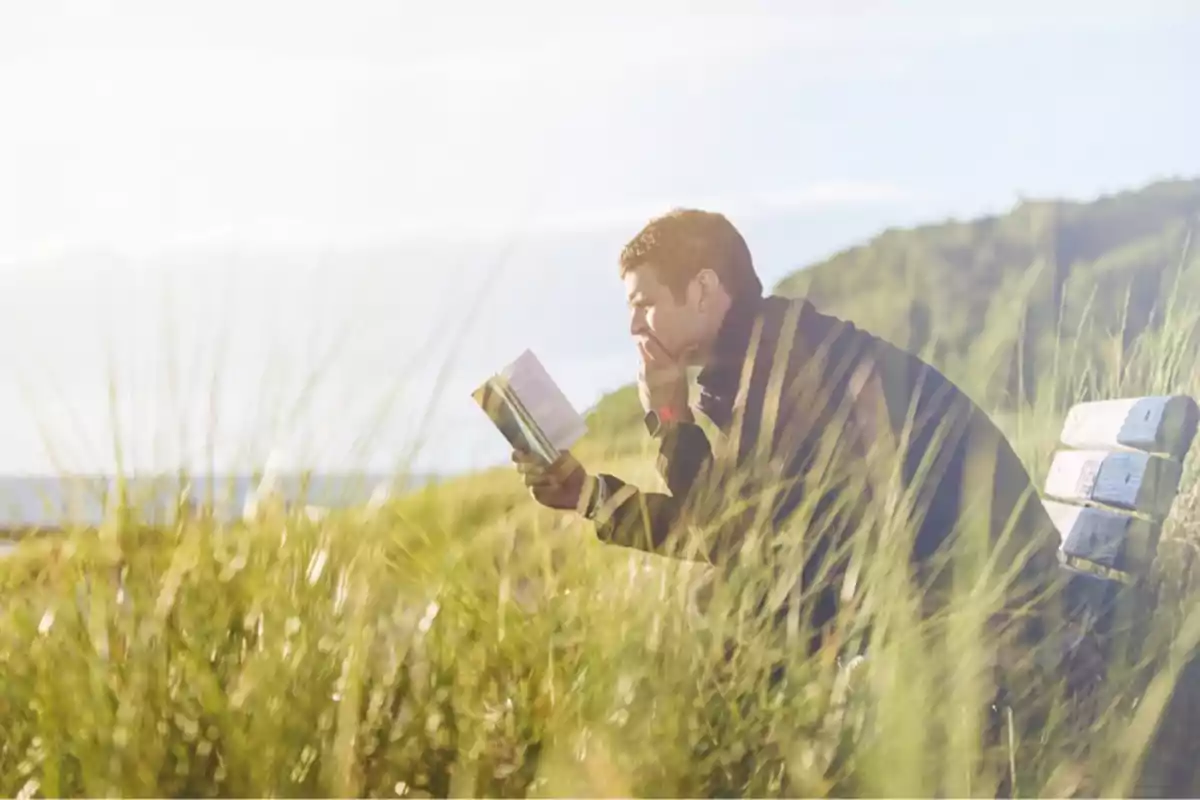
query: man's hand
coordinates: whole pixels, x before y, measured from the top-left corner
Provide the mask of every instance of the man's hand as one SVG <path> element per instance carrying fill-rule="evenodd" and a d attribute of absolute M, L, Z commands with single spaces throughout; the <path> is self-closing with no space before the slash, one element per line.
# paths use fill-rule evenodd
<path fill-rule="evenodd" d="M 569 452 L 564 451 L 554 463 L 548 466 L 535 456 L 521 451 L 513 451 L 512 459 L 523 476 L 525 484 L 534 498 L 541 504 L 550 508 L 564 510 L 584 510 L 590 492 L 592 480 L 582 465 Z"/>
<path fill-rule="evenodd" d="M 639 396 L 645 411 L 666 412 L 675 420 L 691 421 L 692 416 L 689 404 L 689 391 L 686 370 L 683 364 L 672 358 L 654 339 L 639 343 L 638 347 L 641 358 L 641 367 L 638 380 Z"/>

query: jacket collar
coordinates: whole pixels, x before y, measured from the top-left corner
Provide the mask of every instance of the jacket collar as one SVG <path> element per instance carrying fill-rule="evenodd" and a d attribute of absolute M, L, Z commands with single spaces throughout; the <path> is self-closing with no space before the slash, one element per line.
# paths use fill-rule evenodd
<path fill-rule="evenodd" d="M 699 407 L 701 411 L 720 427 L 725 427 L 731 419 L 733 402 L 740 385 L 742 369 L 748 353 L 756 322 L 766 302 L 760 294 L 735 300 L 728 310 L 718 330 L 708 362 L 697 375 L 697 383 L 700 389 Z"/>

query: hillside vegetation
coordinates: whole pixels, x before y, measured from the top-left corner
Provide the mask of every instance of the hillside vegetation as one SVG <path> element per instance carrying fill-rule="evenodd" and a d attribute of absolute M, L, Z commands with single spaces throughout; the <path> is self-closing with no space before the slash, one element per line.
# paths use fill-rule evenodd
<path fill-rule="evenodd" d="M 996 654 L 982 624 L 994 611 L 994 574 L 965 582 L 944 615 L 925 624 L 916 617 L 916 592 L 893 554 L 881 553 L 866 565 L 859 584 L 872 601 L 848 613 L 845 630 L 874 632 L 868 660 L 846 682 L 831 652 L 812 659 L 750 612 L 746 598 L 774 585 L 753 565 L 731 584 L 710 584 L 707 613 L 696 601 L 711 575 L 703 568 L 600 545 L 588 525 L 533 505 L 510 468 L 425 487 L 378 512 L 337 511 L 319 524 L 270 508 L 254 523 L 224 526 L 198 519 L 152 528 L 123 517 L 64 538 L 26 542 L 0 565 L 0 661 L 0 794 L 31 796 L 993 796 L 1008 782 L 1022 795 L 1200 794 L 1196 736 L 1200 592 L 1192 555 L 1200 548 L 1200 501 L 1193 452 L 1150 586 L 1161 597 L 1151 618 L 1142 621 L 1143 653 L 1120 658 L 1096 698 L 1097 720 L 1086 724 L 1066 715 L 1057 686 L 1041 686 L 1050 717 L 1037 735 L 1022 736 L 1009 726 L 995 742 L 982 736 L 988 693 L 983 666 Z M 1032 470 L 1041 473 L 1067 406 L 1082 397 L 1181 392 L 1199 396 L 1200 253 L 1187 245 L 1200 185 L 1176 182 L 1090 204 L 1028 204 L 1005 218 L 894 232 L 791 277 L 781 287 L 933 357 L 998 415 Z M 631 389 L 623 389 L 594 407 L 579 458 L 651 489 L 658 485 Z M 774 685 L 767 678 L 781 661 L 788 678 Z"/>
<path fill-rule="evenodd" d="M 892 342 L 926 355 L 981 400 L 1009 407 L 1032 400 L 1053 371 L 1057 352 L 1071 351 L 1092 367 L 1091 383 L 1080 384 L 1084 391 L 1106 385 L 1122 368 L 1121 354 L 1148 330 L 1161 329 L 1179 299 L 1200 296 L 1200 253 L 1187 245 L 1200 219 L 1200 181 L 1165 182 L 1091 202 L 1027 201 L 1006 215 L 968 222 L 948 222 L 907 231 L 889 230 L 869 242 L 788 277 L 777 287 L 781 294 L 807 296 L 821 309 L 853 320 Z"/>

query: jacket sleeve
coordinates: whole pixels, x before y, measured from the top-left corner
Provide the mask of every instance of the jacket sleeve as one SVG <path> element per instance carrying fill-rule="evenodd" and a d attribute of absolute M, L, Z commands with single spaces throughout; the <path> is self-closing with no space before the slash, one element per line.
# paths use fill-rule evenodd
<path fill-rule="evenodd" d="M 702 554 L 690 555 L 680 550 L 677 533 L 683 529 L 691 494 L 702 474 L 708 471 L 712 462 L 712 450 L 704 431 L 695 423 L 681 423 L 669 429 L 662 437 L 658 458 L 658 469 L 668 488 L 668 493 L 644 492 L 612 475 L 602 474 L 598 476 L 604 486 L 606 501 L 597 512 L 595 519 L 598 538 L 607 543 L 673 557 L 693 559 L 702 558 Z"/>

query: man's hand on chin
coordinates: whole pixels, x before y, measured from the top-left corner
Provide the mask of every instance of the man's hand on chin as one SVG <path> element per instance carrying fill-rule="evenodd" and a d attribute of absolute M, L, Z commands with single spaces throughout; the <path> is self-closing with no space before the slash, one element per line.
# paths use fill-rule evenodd
<path fill-rule="evenodd" d="M 662 422 L 691 421 L 692 417 L 689 401 L 689 389 L 686 369 L 682 362 L 670 356 L 658 342 L 651 338 L 638 343 L 641 364 L 638 381 L 639 397 L 645 411 L 663 417 Z"/>

